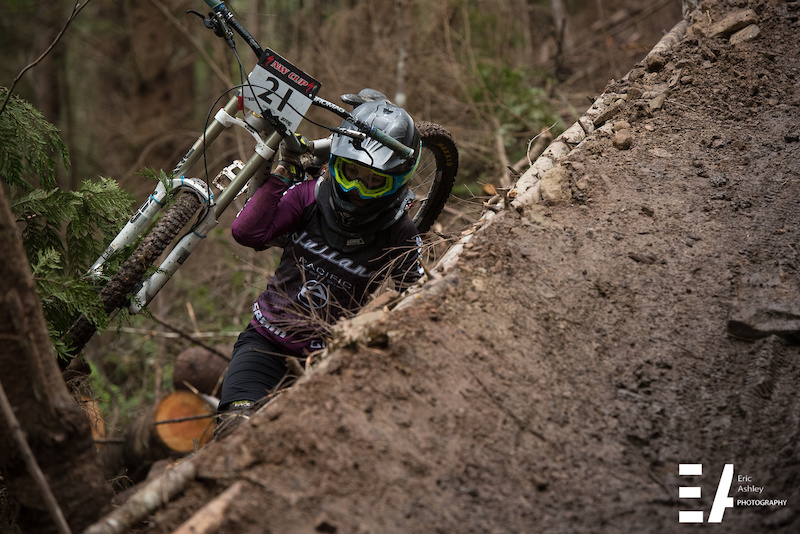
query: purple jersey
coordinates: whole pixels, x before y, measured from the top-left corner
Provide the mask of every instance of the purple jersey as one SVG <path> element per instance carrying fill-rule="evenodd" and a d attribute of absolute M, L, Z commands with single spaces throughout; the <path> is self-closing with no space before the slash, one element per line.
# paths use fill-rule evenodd
<path fill-rule="evenodd" d="M 331 324 L 341 317 L 358 310 L 377 287 L 390 275 L 403 289 L 422 275 L 419 259 L 420 240 L 416 227 L 409 217 L 404 216 L 390 227 L 378 233 L 370 244 L 351 252 L 341 252 L 328 245 L 323 237 L 322 216 L 315 204 L 315 183 L 311 181 L 302 182 L 289 188 L 277 177 L 271 175 L 266 183 L 260 187 L 238 215 L 232 226 L 233 237 L 241 244 L 261 251 L 282 236 L 288 236 L 280 262 L 266 289 L 254 303 L 252 324 L 261 333 L 275 342 L 290 354 L 299 355 L 324 347 L 323 334 Z"/>

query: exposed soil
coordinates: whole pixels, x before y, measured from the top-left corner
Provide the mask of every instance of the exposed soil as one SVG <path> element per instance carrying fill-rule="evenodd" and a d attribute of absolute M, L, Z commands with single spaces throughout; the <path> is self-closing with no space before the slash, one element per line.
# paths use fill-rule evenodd
<path fill-rule="evenodd" d="M 231 436 L 199 452 L 200 478 L 152 519 L 152 532 L 169 532 L 238 479 L 245 489 L 227 508 L 222 532 L 328 532 L 351 533 L 424 532 L 677 532 L 693 528 L 711 532 L 800 532 L 800 344 L 800 38 L 800 1 L 705 1 L 703 20 L 716 22 L 745 7 L 755 10 L 758 38 L 733 45 L 727 36 L 703 36 L 695 23 L 655 73 L 641 63 L 622 81 L 610 82 L 606 92 L 629 95 L 613 122 L 627 121 L 630 147 L 603 130 L 591 135 L 560 164 L 569 170 L 572 196 L 569 202 L 500 213 L 472 237 L 457 265 L 407 308 L 380 317 L 357 342 L 343 342 L 310 376 L 263 408 Z M 680 525 L 679 510 L 702 510 L 707 521 L 725 464 L 735 466 L 729 496 L 754 502 L 725 510 L 722 525 Z M 681 463 L 703 464 L 702 477 L 678 476 Z M 701 486 L 700 499 L 679 499 L 680 486 Z M 664 106 L 651 112 L 652 93 L 667 88 Z M 787 500 L 786 505 L 761 506 L 758 500 Z"/>

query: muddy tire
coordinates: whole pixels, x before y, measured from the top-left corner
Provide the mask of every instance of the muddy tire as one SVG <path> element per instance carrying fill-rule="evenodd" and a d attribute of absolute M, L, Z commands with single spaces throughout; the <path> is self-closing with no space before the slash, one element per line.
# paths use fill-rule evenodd
<path fill-rule="evenodd" d="M 409 213 L 421 234 L 427 232 L 441 213 L 448 199 L 455 180 L 458 168 L 458 152 L 454 138 L 447 130 L 438 124 L 422 121 L 416 124 L 420 132 L 422 143 L 422 152 L 418 169 L 416 174 L 408 186 L 411 191 L 415 193 L 416 200 Z"/>
<path fill-rule="evenodd" d="M 102 290 L 100 296 L 106 313 L 111 313 L 127 304 L 130 295 L 141 282 L 145 273 L 173 240 L 201 205 L 201 201 L 195 194 L 188 192 L 181 192 L 172 205 L 149 233 L 144 238 L 135 250 L 124 262 Z M 72 354 L 79 353 L 96 331 L 96 325 L 82 314 L 64 335 L 63 340 L 71 349 Z"/>

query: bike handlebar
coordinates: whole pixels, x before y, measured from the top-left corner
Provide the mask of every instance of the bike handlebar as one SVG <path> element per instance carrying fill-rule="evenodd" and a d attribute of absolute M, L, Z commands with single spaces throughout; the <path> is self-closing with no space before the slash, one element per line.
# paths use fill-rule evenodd
<path fill-rule="evenodd" d="M 338 115 L 356 126 L 362 134 L 375 139 L 389 148 L 402 157 L 409 158 L 413 156 L 414 152 L 413 148 L 408 147 L 374 126 L 371 126 L 359 120 L 343 108 L 331 102 L 316 96 L 313 101 L 313 104 L 328 110 Z M 336 130 L 338 134 L 353 136 L 353 132 L 351 132 L 340 128 Z"/>
<path fill-rule="evenodd" d="M 382 144 L 388 147 L 397 154 L 406 159 L 410 159 L 414 153 L 414 149 L 410 148 L 405 145 L 376 127 L 372 126 L 367 134 L 368 136 L 373 138 Z"/>
<path fill-rule="evenodd" d="M 216 13 L 222 17 L 225 23 L 229 24 L 247 43 L 256 54 L 260 58 L 264 51 L 255 39 L 235 18 L 229 9 L 225 6 L 223 2 L 219 0 L 204 0 L 207 5 Z"/>
<path fill-rule="evenodd" d="M 314 96 L 313 103 L 318 106 L 330 110 L 354 125 L 366 136 L 374 139 L 386 146 L 402 157 L 409 158 L 413 156 L 414 150 L 374 126 L 367 125 L 342 108 L 330 102 Z M 220 15 L 225 23 L 229 24 L 247 43 L 260 58 L 263 53 L 263 49 L 251 34 L 238 22 L 230 11 L 221 0 L 204 0 L 207 5 L 216 13 Z M 338 129 L 338 133 L 348 135 L 344 130 Z"/>

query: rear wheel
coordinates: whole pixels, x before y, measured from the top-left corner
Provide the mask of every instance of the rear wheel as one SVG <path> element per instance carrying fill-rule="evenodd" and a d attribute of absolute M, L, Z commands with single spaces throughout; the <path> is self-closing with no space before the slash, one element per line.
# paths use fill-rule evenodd
<path fill-rule="evenodd" d="M 408 187 L 414 193 L 416 198 L 409 212 L 410 216 L 421 233 L 426 233 L 436 220 L 442 211 L 448 199 L 455 180 L 458 168 L 458 153 L 455 141 L 451 134 L 443 127 L 437 124 L 423 121 L 416 124 L 420 132 L 422 143 L 422 152 L 417 172 Z"/>

